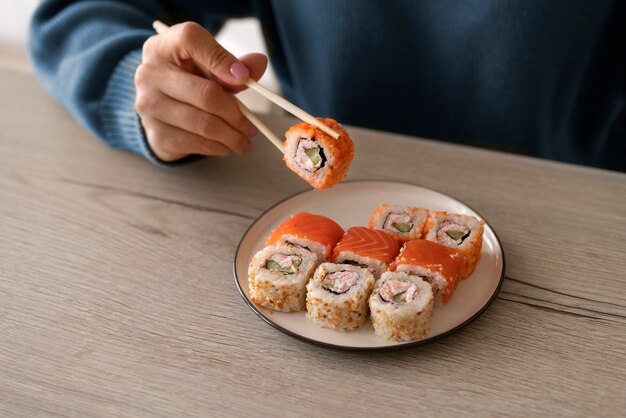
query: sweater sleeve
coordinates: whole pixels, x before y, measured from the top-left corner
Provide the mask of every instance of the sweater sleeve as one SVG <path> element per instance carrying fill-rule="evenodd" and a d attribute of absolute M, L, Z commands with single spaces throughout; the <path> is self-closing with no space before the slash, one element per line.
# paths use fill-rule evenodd
<path fill-rule="evenodd" d="M 162 163 L 150 150 L 134 105 L 135 99 L 134 74 L 141 61 L 141 48 L 146 39 L 153 35 L 152 22 L 158 18 L 172 24 L 184 20 L 199 20 L 185 10 L 173 10 L 164 6 L 161 1 L 139 0 L 121 1 L 99 0 L 49 0 L 40 5 L 33 17 L 30 33 L 30 53 L 37 75 L 45 89 L 54 97 L 91 133 L 112 147 L 131 151 L 142 155 L 155 164 L 166 166 L 177 165 L 198 158 L 194 156 L 174 163 Z M 228 10 L 217 10 L 215 14 L 203 14 L 203 24 L 212 32 L 217 31 L 228 15 Z M 232 9 L 232 15 L 242 15 L 243 9 L 242 2 Z"/>

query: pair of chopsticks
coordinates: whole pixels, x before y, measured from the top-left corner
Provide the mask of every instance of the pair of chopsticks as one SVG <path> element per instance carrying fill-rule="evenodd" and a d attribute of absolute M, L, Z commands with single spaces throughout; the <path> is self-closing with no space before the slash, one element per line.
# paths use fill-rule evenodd
<path fill-rule="evenodd" d="M 314 117 L 292 103 L 280 96 L 267 89 L 252 79 L 248 79 L 245 85 L 260 94 L 269 100 L 298 118 L 318 128 L 326 133 L 336 139 L 339 137 L 339 133 L 324 124 Z M 281 139 L 271 131 L 269 127 L 265 124 L 244 105 L 236 96 L 235 99 L 242 114 L 252 123 L 283 153 L 283 143 Z M 153 22 L 153 27 L 158 34 L 162 34 L 170 28 L 160 20 Z M 210 78 L 210 72 L 198 63 L 197 64 L 205 77 Z"/>

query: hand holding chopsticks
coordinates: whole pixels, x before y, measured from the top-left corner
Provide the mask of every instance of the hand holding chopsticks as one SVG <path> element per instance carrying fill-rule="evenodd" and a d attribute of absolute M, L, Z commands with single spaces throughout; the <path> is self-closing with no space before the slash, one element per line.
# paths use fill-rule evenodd
<path fill-rule="evenodd" d="M 318 128 L 326 133 L 336 139 L 339 137 L 339 133 L 324 124 L 314 117 L 290 102 L 270 91 L 265 88 L 252 79 L 248 79 L 245 84 L 252 89 L 265 97 L 280 107 L 286 110 L 302 120 Z M 282 152 L 283 150 L 283 143 L 269 128 L 244 105 L 239 100 L 235 98 L 242 114 L 252 123 Z M 159 21 L 154 21 L 153 26 L 157 33 L 163 33 L 168 30 L 168 26 Z M 211 78 L 209 70 L 198 65 L 205 77 Z"/>

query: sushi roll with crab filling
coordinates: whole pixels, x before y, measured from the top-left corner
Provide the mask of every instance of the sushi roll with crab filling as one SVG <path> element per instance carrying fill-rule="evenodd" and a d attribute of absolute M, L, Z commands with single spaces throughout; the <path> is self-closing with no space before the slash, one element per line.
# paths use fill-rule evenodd
<path fill-rule="evenodd" d="M 370 270 L 377 279 L 385 271 L 398 253 L 400 246 L 397 239 L 391 235 L 385 232 L 364 227 L 351 227 L 341 239 L 335 248 L 333 258 L 334 262 L 353 265 Z"/>
<path fill-rule="evenodd" d="M 421 238 L 426 221 L 429 213 L 427 209 L 406 206 L 402 206 L 386 204 L 382 204 L 372 213 L 368 227 L 374 229 L 381 230 L 391 234 L 398 238 L 402 243 L 412 239 Z"/>
<path fill-rule="evenodd" d="M 307 285 L 307 295 L 306 299 L 307 317 L 322 327 L 330 328 L 334 330 L 347 331 L 359 328 L 368 318 L 368 308 L 367 301 L 375 282 L 373 275 L 365 269 L 354 266 L 329 263 L 322 263 L 316 270 L 313 277 Z"/>
<path fill-rule="evenodd" d="M 446 304 L 455 290 L 464 268 L 465 260 L 457 251 L 434 242 L 418 239 L 405 242 L 396 260 L 390 265 L 390 270 L 404 272 L 421 278 L 431 285 L 434 297 L 434 304 L 439 305 Z"/>
<path fill-rule="evenodd" d="M 285 133 L 286 139 L 284 146 L 284 159 L 288 167 L 315 188 L 320 189 L 329 188 L 337 184 L 345 177 L 354 155 L 354 145 L 347 132 L 341 125 L 331 118 L 317 118 L 323 123 L 340 134 L 339 138 L 335 139 L 318 128 L 305 122 L 293 126 Z"/>
<path fill-rule="evenodd" d="M 423 338 L 429 330 L 429 323 L 432 315 L 433 301 L 433 294 L 431 286 L 420 277 L 401 272 L 385 272 L 377 282 L 369 300 L 372 321 L 376 334 L 388 340 L 401 341 L 410 341 Z"/>
<path fill-rule="evenodd" d="M 426 229 L 425 239 L 431 241 L 436 242 L 450 248 L 457 250 L 466 259 L 465 268 L 462 274 L 463 279 L 469 277 L 473 272 L 480 259 L 482 247 L 483 226 L 484 222 L 479 220 L 472 216 L 467 215 L 451 214 L 441 211 L 436 211 L 431 213 L 427 222 Z"/>
<path fill-rule="evenodd" d="M 276 245 L 265 248 L 257 252 L 249 266 L 248 272 L 249 280 L 249 292 L 250 298 L 254 303 L 273 310 L 285 312 L 300 311 L 304 309 L 306 297 L 306 285 L 318 264 L 317 255 L 300 247 Z"/>
<path fill-rule="evenodd" d="M 304 248 L 317 254 L 321 263 L 331 258 L 332 252 L 338 242 L 344 234 L 343 228 L 331 219 L 324 216 L 302 212 L 295 215 L 277 227 L 266 239 L 266 245 L 272 245 L 277 244 L 298 246 Z"/>

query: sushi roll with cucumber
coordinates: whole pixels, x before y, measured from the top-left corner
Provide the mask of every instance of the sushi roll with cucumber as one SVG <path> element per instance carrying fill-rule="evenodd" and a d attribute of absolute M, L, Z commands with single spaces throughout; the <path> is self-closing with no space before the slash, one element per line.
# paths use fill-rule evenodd
<path fill-rule="evenodd" d="M 464 270 L 465 260 L 457 251 L 437 243 L 421 239 L 417 239 L 406 242 L 395 261 L 390 265 L 390 270 L 402 272 L 419 277 L 431 285 L 436 305 L 446 304 L 454 292 Z"/>
<path fill-rule="evenodd" d="M 394 259 L 398 253 L 400 245 L 397 239 L 391 235 L 385 232 L 364 227 L 353 227 L 348 230 L 335 247 L 333 258 L 335 263 L 349 264 L 369 269 L 377 279 L 383 272 L 387 270 L 388 266 Z"/>
<path fill-rule="evenodd" d="M 291 246 L 277 245 L 267 247 L 257 252 L 250 264 L 248 271 L 250 300 L 259 305 L 273 310 L 285 312 L 300 311 L 304 309 L 306 297 L 306 285 L 318 264 L 318 259 L 316 254 L 299 247 Z"/>
<path fill-rule="evenodd" d="M 341 135 L 336 139 L 314 126 L 305 122 L 292 126 L 285 134 L 286 138 L 284 145 L 284 159 L 288 167 L 315 188 L 320 189 L 329 188 L 339 183 L 346 175 L 354 155 L 354 145 L 347 132 L 341 125 L 331 118 L 316 118 Z"/>
<path fill-rule="evenodd" d="M 368 270 L 354 266 L 329 263 L 322 263 L 316 270 L 313 277 L 307 285 L 307 295 L 306 299 L 307 317 L 319 325 L 333 330 L 346 331 L 355 329 L 364 324 L 368 316 L 368 298 L 374 286 L 375 280 L 373 276 Z"/>
<path fill-rule="evenodd" d="M 428 333 L 433 306 L 433 294 L 431 286 L 420 277 L 402 272 L 385 272 L 377 282 L 369 300 L 372 321 L 376 334 L 388 340 L 401 341 L 410 341 L 423 338 Z"/>
<path fill-rule="evenodd" d="M 407 206 L 403 206 L 386 204 L 382 204 L 372 213 L 368 227 L 374 229 L 381 230 L 393 235 L 398 238 L 402 243 L 412 239 L 421 238 L 428 216 L 429 211 L 426 209 Z"/>
<path fill-rule="evenodd" d="M 294 215 L 276 228 L 266 239 L 266 245 L 272 245 L 277 244 L 298 246 L 315 253 L 319 258 L 320 263 L 331 259 L 333 249 L 344 234 L 343 228 L 331 219 L 324 216 L 302 212 Z"/>
<path fill-rule="evenodd" d="M 467 278 L 472 274 L 481 257 L 483 230 L 484 232 L 483 222 L 472 216 L 456 214 L 452 214 L 442 211 L 436 211 L 431 213 L 427 222 L 426 229 L 425 239 L 430 241 L 435 242 L 456 250 L 465 258 L 465 267 L 462 273 L 462 278 Z"/>

